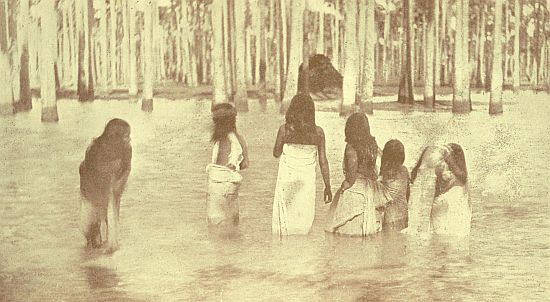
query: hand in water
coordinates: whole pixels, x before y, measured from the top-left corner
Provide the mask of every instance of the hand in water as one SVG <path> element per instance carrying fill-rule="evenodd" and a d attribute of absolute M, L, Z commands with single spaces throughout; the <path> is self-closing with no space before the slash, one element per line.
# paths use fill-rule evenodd
<path fill-rule="evenodd" d="M 332 200 L 332 195 L 331 188 L 329 187 L 325 187 L 324 192 L 324 199 L 325 203 L 330 203 Z"/>

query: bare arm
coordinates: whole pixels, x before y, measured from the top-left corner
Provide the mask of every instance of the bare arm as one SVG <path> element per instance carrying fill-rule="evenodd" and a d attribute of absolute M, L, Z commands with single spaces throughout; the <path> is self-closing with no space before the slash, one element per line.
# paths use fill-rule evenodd
<path fill-rule="evenodd" d="M 319 163 L 321 172 L 325 186 L 324 193 L 324 199 L 326 203 L 331 202 L 332 200 L 332 196 L 330 180 L 330 173 L 328 161 L 326 156 L 325 137 L 323 129 L 321 127 L 317 127 L 316 130 L 319 138 L 318 149 Z"/>
<path fill-rule="evenodd" d="M 285 131 L 285 124 L 281 125 L 278 131 L 276 141 L 273 150 L 273 155 L 275 158 L 279 158 L 281 155 L 283 150 Z"/>
<path fill-rule="evenodd" d="M 248 147 L 247 143 L 243 136 L 241 134 L 237 133 L 236 132 L 236 136 L 239 141 L 240 144 L 242 149 L 243 160 L 240 165 L 240 169 L 243 170 L 247 168 L 248 168 L 249 164 Z"/>
<path fill-rule="evenodd" d="M 345 175 L 345 179 L 342 184 L 341 187 L 342 190 L 346 190 L 352 187 L 356 181 L 357 175 L 358 163 L 358 159 L 356 151 L 350 146 L 346 144 L 345 155 L 345 167 L 346 171 Z"/>
<path fill-rule="evenodd" d="M 330 187 L 330 174 L 328 161 L 326 157 L 326 153 L 325 140 L 324 132 L 321 127 L 317 127 L 317 132 L 319 136 L 318 153 L 319 158 L 319 162 L 322 175 L 324 181 L 325 187 Z"/>

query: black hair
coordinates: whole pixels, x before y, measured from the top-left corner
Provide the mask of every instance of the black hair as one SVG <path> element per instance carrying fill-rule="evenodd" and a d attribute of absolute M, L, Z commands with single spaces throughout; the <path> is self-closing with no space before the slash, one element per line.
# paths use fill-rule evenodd
<path fill-rule="evenodd" d="M 213 106 L 212 109 L 212 118 L 214 123 L 213 132 L 211 138 L 211 142 L 216 142 L 221 140 L 226 137 L 231 132 L 236 132 L 236 111 L 234 107 L 229 103 L 221 103 Z"/>
<path fill-rule="evenodd" d="M 306 94 L 297 94 L 292 99 L 285 116 L 286 126 L 285 124 L 286 136 L 286 141 L 291 143 L 316 145 L 318 142 L 315 119 L 315 108 L 314 103 L 310 96 Z"/>
<path fill-rule="evenodd" d="M 385 177 L 392 178 L 399 167 L 401 167 L 404 162 L 405 158 L 404 145 L 400 141 L 396 139 L 392 139 L 385 144 L 381 160 L 380 175 Z"/>
<path fill-rule="evenodd" d="M 352 146 L 357 153 L 358 157 L 358 164 L 366 163 L 369 166 L 374 166 L 377 157 L 378 147 L 375 139 L 370 132 L 370 128 L 367 116 L 362 113 L 354 113 L 346 120 L 345 131 L 345 141 Z"/>

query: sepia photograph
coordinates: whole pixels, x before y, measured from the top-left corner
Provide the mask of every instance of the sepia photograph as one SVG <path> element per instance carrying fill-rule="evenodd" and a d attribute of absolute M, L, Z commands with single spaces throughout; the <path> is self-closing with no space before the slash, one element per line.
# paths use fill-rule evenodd
<path fill-rule="evenodd" d="M 55 301 L 476 301 L 549 301 L 550 285 L 550 0 L 0 0 L 0 302 Z"/>

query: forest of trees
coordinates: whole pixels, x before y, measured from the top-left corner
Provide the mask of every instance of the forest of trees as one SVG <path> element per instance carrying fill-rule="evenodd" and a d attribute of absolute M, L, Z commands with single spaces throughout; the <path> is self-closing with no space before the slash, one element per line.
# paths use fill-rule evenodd
<path fill-rule="evenodd" d="M 0 114 L 11 114 L 32 109 L 31 88 L 40 91 L 43 121 L 57 121 L 56 96 L 60 91 L 76 91 L 79 101 L 89 101 L 116 91 L 127 91 L 130 98 L 136 97 L 141 90 L 142 110 L 153 110 L 153 86 L 163 82 L 176 82 L 185 87 L 212 85 L 212 103 L 232 101 L 239 111 L 248 111 L 247 89 L 257 89 L 260 100 L 265 102 L 268 90 L 273 93 L 283 112 L 298 88 L 298 72 L 300 64 L 307 66 L 309 56 L 324 53 L 343 76 L 341 114 L 359 110 L 371 112 L 375 84 L 395 87 L 399 102 L 412 104 L 414 100 L 413 87 L 424 87 L 424 106 L 434 107 L 437 90 L 441 87 L 452 86 L 453 112 L 463 113 L 471 111 L 471 87 L 490 90 L 489 114 L 502 113 L 502 86 L 518 91 L 522 85 L 531 89 L 550 88 L 550 0 L 300 0 L 4 0 L 0 0 Z"/>

